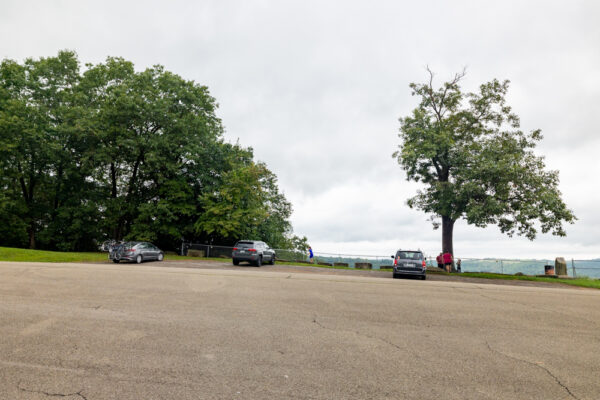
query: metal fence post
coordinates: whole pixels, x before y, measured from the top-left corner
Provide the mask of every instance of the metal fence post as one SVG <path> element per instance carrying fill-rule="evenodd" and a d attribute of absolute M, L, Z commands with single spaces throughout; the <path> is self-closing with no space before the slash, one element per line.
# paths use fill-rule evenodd
<path fill-rule="evenodd" d="M 504 273 L 503 264 L 503 260 L 500 260 L 501 265 L 501 269 L 503 275 Z"/>
<path fill-rule="evenodd" d="M 576 271 L 575 266 L 574 259 L 572 259 L 572 272 L 574 279 L 576 276 Z"/>

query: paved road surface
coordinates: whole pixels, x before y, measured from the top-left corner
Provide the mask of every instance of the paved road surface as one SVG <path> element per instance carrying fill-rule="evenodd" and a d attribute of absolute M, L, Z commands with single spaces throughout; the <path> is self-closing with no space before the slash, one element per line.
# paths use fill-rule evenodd
<path fill-rule="evenodd" d="M 600 399 L 600 291 L 434 281 L 396 280 L 346 274 L 306 273 L 253 268 L 224 269 L 177 268 L 174 263 L 133 265 L 0 263 L 0 399 L 339 399 Z"/>

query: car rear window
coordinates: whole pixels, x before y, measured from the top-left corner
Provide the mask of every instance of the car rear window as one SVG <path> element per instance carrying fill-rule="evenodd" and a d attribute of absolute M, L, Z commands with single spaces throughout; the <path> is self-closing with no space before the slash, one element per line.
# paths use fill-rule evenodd
<path fill-rule="evenodd" d="M 421 252 L 401 251 L 397 253 L 397 258 L 403 259 L 420 260 L 421 260 L 423 256 Z"/>
<path fill-rule="evenodd" d="M 248 241 L 241 241 L 236 244 L 235 247 L 242 248 L 252 248 L 255 246 L 254 242 Z"/>

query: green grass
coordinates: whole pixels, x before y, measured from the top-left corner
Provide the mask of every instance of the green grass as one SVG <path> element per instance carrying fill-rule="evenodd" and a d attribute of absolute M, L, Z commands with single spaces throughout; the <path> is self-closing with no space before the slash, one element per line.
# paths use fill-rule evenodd
<path fill-rule="evenodd" d="M 0 247 L 0 261 L 31 262 L 90 262 L 107 261 L 107 253 L 81 252 L 61 252 L 37 250 L 24 249 Z"/>
<path fill-rule="evenodd" d="M 54 263 L 73 262 L 99 262 L 108 261 L 108 253 L 104 252 L 63 252 L 25 249 L 0 247 L 0 261 L 25 262 L 50 262 Z M 165 260 L 198 260 L 198 257 L 190 257 L 171 254 L 165 254 Z M 203 258 L 203 260 L 223 261 L 228 259 L 220 258 Z"/>
<path fill-rule="evenodd" d="M 460 276 L 476 278 L 492 279 L 515 280 L 519 280 L 554 283 L 561 283 L 576 286 L 600 289 L 600 280 L 598 279 L 582 278 L 566 279 L 546 277 L 542 277 L 523 275 L 523 276 L 488 273 L 483 273 L 465 272 L 460 274 Z"/>
<path fill-rule="evenodd" d="M 53 262 L 57 263 L 66 262 L 100 262 L 107 261 L 107 253 L 95 252 L 60 252 L 23 249 L 0 247 L 0 261 L 27 262 Z M 600 279 L 579 278 L 575 279 L 565 279 L 545 277 L 508 275 L 502 274 L 465 272 L 460 274 L 452 274 L 450 275 L 468 278 L 499 279 L 508 280 L 519 280 L 554 283 L 560 283 L 574 286 L 600 289 Z M 206 260 L 229 262 L 228 258 L 203 258 L 182 256 L 171 254 L 165 254 L 165 260 L 191 260 L 195 261 Z M 355 268 L 340 266 L 332 266 L 294 262 L 277 261 L 278 265 L 302 266 L 335 269 L 350 269 L 354 270 Z M 428 271 L 428 273 L 443 274 L 448 274 L 445 272 L 437 272 Z M 380 271 L 391 271 L 391 269 L 384 269 Z"/>

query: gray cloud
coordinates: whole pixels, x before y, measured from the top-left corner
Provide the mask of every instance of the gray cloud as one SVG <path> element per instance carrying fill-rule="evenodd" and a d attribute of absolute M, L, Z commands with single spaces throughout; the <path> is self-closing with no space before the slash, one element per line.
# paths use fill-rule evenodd
<path fill-rule="evenodd" d="M 83 62 L 102 62 L 107 55 L 129 58 L 140 69 L 156 64 L 208 86 L 221 105 L 219 113 L 227 129 L 226 138 L 253 147 L 258 158 L 266 162 L 279 177 L 280 186 L 294 205 L 293 222 L 297 233 L 307 235 L 316 249 L 388 252 L 404 243 L 437 251 L 442 233 L 432 230 L 424 214 L 406 208 L 405 201 L 418 187 L 408 182 L 391 156 L 397 145 L 398 117 L 409 114 L 418 100 L 410 96 L 409 82 L 425 80 L 425 65 L 431 66 L 439 84 L 466 65 L 469 69 L 463 88 L 474 91 L 480 83 L 495 78 L 512 80 L 509 102 L 521 117 L 523 130 L 542 129 L 546 136 L 538 151 L 547 156 L 548 167 L 561 170 L 561 186 L 567 203 L 581 219 L 568 229 L 568 239 L 543 237 L 535 242 L 501 236 L 495 227 L 481 230 L 458 223 L 455 248 L 463 254 L 530 256 L 549 253 L 600 254 L 598 222 L 595 210 L 600 194 L 595 181 L 600 172 L 596 159 L 600 146 L 596 116 L 600 102 L 599 3 L 592 1 L 436 1 L 412 2 L 382 1 L 213 1 L 135 2 L 131 1 L 81 2 L 75 0 L 47 2 L 3 1 L 0 7 L 0 34 L 3 38 L 0 56 L 16 59 L 53 55 L 65 48 L 77 50 Z"/>

